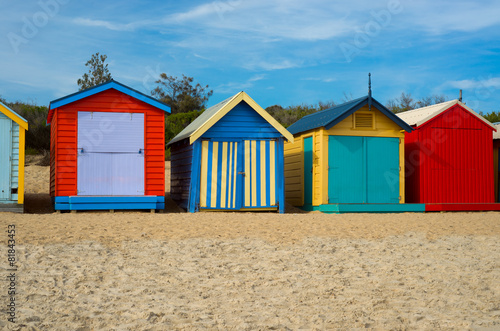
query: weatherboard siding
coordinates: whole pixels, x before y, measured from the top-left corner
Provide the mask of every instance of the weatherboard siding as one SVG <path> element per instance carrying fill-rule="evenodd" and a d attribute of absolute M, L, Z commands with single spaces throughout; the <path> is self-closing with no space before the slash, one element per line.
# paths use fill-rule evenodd
<path fill-rule="evenodd" d="M 397 137 L 404 138 L 404 133 L 401 132 L 402 128 L 381 112 L 372 106 L 371 110 L 375 115 L 375 129 L 353 129 L 353 114 L 349 116 L 325 132 L 328 135 L 335 135 L 358 136 L 366 136 L 389 137 Z M 358 112 L 369 112 L 367 105 L 358 110 Z"/>
<path fill-rule="evenodd" d="M 16 122 L 12 122 L 11 137 L 12 144 L 11 161 L 11 188 L 19 188 L 19 175 L 20 157 L 19 153 L 20 149 L 20 133 L 19 126 Z M 18 194 L 12 194 L 11 196 L 12 200 L 17 201 L 18 199 Z"/>
<path fill-rule="evenodd" d="M 189 144 L 189 139 L 185 139 L 171 145 L 171 177 L 170 181 L 171 193 L 171 198 L 176 201 L 179 201 L 180 206 L 187 209 L 190 195 L 190 191 L 192 176 L 193 155 L 194 149 L 194 144 Z"/>
<path fill-rule="evenodd" d="M 285 195 L 288 202 L 295 206 L 302 206 L 304 203 L 304 167 L 303 138 L 301 137 L 295 139 L 294 143 L 286 142 L 284 144 L 284 157 L 285 163 L 284 167 L 285 187 Z"/>
<path fill-rule="evenodd" d="M 203 139 L 215 138 L 226 139 L 254 139 L 263 138 L 261 139 L 277 138 L 281 137 L 281 134 L 261 116 L 250 107 L 246 102 L 242 101 L 236 106 L 202 135 Z"/>

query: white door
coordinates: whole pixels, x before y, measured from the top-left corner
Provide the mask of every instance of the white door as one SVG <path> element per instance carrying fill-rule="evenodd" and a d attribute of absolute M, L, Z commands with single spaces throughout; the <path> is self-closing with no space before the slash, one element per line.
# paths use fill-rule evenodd
<path fill-rule="evenodd" d="M 78 112 L 78 166 L 77 189 L 80 196 L 110 195 L 117 196 L 144 195 L 144 114 L 134 113 L 86 112 Z"/>

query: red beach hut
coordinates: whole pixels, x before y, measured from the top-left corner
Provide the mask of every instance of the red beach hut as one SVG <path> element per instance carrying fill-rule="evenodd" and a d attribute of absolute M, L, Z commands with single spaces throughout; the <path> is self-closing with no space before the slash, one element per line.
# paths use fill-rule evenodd
<path fill-rule="evenodd" d="M 496 131 L 493 125 L 459 100 L 454 100 L 397 114 L 403 120 L 414 128 L 413 132 L 406 134 L 405 141 L 406 193 L 406 201 L 410 203 L 426 203 L 426 211 L 461 210 L 500 210 L 500 204 L 494 204 L 494 181 L 491 166 L 493 162 L 493 145 L 492 132 Z"/>
<path fill-rule="evenodd" d="M 47 123 L 51 125 L 51 140 L 50 193 L 57 210 L 150 209 L 164 209 L 165 175 L 164 154 L 165 150 L 164 131 L 164 120 L 165 112 L 170 112 L 170 107 L 148 96 L 112 80 L 112 81 L 55 100 L 50 103 Z"/>

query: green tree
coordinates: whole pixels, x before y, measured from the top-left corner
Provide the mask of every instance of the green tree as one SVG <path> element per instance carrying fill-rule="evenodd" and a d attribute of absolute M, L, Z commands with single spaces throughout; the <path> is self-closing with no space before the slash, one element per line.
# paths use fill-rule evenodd
<path fill-rule="evenodd" d="M 44 106 L 36 106 L 38 105 L 24 103 L 17 101 L 18 102 L 5 104 L 8 106 L 14 111 L 28 121 L 29 129 L 26 133 L 26 147 L 35 149 L 41 152 L 50 150 L 50 126 L 46 126 L 46 122 L 48 113 L 48 107 Z"/>
<path fill-rule="evenodd" d="M 107 57 L 105 54 L 101 55 L 97 52 L 91 56 L 90 60 L 86 62 L 85 66 L 89 67 L 88 73 L 85 73 L 77 82 L 78 86 L 80 87 L 79 90 L 84 90 L 97 85 L 110 81 L 112 77 L 108 69 L 108 64 L 104 64 Z"/>
<path fill-rule="evenodd" d="M 496 112 L 486 113 L 487 114 L 479 113 L 486 119 L 492 123 L 500 122 L 500 111 Z"/>
<path fill-rule="evenodd" d="M 208 90 L 209 86 L 203 86 L 198 83 L 193 87 L 193 78 L 183 75 L 182 79 L 162 73 L 156 83 L 159 85 L 150 93 L 157 99 L 167 104 L 171 107 L 171 114 L 186 113 L 204 109 L 209 98 L 213 94 L 213 90 Z"/>

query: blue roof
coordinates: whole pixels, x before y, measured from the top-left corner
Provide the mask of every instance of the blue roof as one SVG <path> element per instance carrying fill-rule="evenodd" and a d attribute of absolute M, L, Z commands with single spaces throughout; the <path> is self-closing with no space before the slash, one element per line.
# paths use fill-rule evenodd
<path fill-rule="evenodd" d="M 368 104 L 369 100 L 369 96 L 358 98 L 345 103 L 326 110 L 321 111 L 305 116 L 287 128 L 289 132 L 295 135 L 296 134 L 322 127 L 329 129 L 343 120 L 364 106 Z M 412 128 L 379 102 L 372 98 L 372 106 L 379 110 L 399 126 L 406 131 L 410 132 L 414 130 Z"/>
<path fill-rule="evenodd" d="M 49 105 L 49 113 L 47 122 L 50 123 L 52 117 L 53 109 L 60 107 L 79 100 L 98 93 L 110 89 L 114 89 L 148 104 L 169 113 L 171 112 L 170 106 L 154 98 L 129 87 L 114 80 L 109 80 L 111 81 L 90 88 L 82 91 L 77 92 L 61 98 L 51 101 Z"/>

